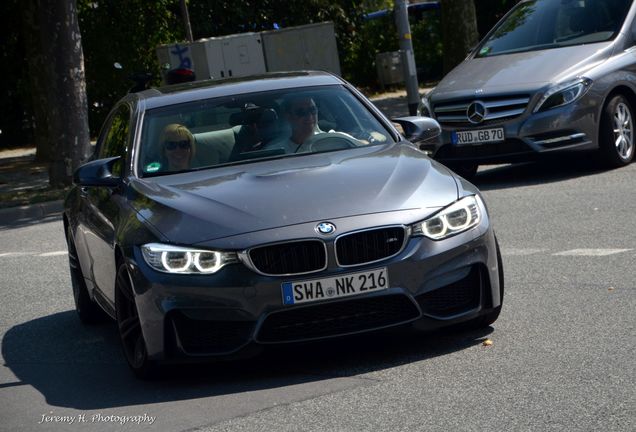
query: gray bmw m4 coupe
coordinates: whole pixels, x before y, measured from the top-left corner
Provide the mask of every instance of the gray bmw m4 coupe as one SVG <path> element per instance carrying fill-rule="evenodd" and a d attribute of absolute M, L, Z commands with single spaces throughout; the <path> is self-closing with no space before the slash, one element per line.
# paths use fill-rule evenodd
<path fill-rule="evenodd" d="M 75 172 L 73 188 L 65 201 L 64 222 L 76 308 L 82 322 L 93 323 L 107 316 L 116 319 L 125 358 L 138 377 L 154 374 L 160 364 L 255 354 L 265 345 L 299 342 L 348 335 L 408 324 L 424 331 L 462 323 L 471 328 L 491 325 L 500 313 L 504 289 L 502 262 L 486 206 L 478 189 L 421 152 L 417 145 L 438 137 L 441 128 L 434 120 L 415 116 L 388 120 L 360 92 L 338 77 L 321 72 L 275 73 L 254 78 L 199 82 L 170 86 L 128 95 L 115 105 L 101 132 L 93 159 Z"/>

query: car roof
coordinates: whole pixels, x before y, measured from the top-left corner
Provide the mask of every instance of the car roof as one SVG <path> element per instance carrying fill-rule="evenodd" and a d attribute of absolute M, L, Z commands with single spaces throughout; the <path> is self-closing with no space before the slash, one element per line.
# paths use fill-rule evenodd
<path fill-rule="evenodd" d="M 299 71 L 295 72 L 286 72 L 270 73 L 247 77 L 197 81 L 155 88 L 136 93 L 132 97 L 145 102 L 146 109 L 154 108 L 197 100 L 281 89 L 344 84 L 345 82 L 340 78 L 327 72 L 315 71 Z"/>

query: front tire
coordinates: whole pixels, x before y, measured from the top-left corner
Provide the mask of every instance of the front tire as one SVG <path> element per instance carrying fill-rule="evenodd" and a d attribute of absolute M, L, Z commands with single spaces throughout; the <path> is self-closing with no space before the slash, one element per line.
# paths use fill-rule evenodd
<path fill-rule="evenodd" d="M 605 165 L 611 168 L 615 168 L 628 165 L 634 159 L 634 112 L 628 100 L 623 95 L 616 95 L 610 99 L 604 108 L 601 120 L 599 134 L 599 150 Z"/>
<path fill-rule="evenodd" d="M 115 295 L 116 317 L 119 334 L 125 358 L 129 366 L 133 372 L 138 378 L 145 379 L 153 378 L 158 372 L 156 363 L 149 359 L 140 321 L 133 288 L 133 283 L 127 267 L 125 263 L 120 263 L 117 270 Z"/>

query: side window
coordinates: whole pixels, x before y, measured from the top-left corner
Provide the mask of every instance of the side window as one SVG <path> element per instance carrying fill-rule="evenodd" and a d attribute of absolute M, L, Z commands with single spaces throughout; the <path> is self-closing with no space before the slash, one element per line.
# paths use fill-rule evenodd
<path fill-rule="evenodd" d="M 121 156 L 121 160 L 116 163 L 113 167 L 113 175 L 121 176 L 123 172 L 123 167 L 125 162 L 127 143 L 129 134 L 130 118 L 130 108 L 126 105 L 121 105 L 114 114 L 110 123 L 108 131 L 105 134 L 99 150 L 99 159 L 117 156 Z"/>

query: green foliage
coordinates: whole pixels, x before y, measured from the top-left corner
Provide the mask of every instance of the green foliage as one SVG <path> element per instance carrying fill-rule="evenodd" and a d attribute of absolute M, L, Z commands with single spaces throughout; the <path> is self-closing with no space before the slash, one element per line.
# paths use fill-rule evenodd
<path fill-rule="evenodd" d="M 17 0 L 4 0 L 0 17 L 0 70 L 0 96 L 0 144 L 0 148 L 17 146 L 27 144 L 30 138 L 29 110 L 31 105 L 28 89 L 28 81 L 26 75 L 27 67 L 25 57 L 25 47 L 21 35 L 21 29 L 19 25 L 21 18 L 19 3 Z"/>
<path fill-rule="evenodd" d="M 84 50 L 91 135 L 96 136 L 106 116 L 116 101 L 125 95 L 134 83 L 127 77 L 136 72 L 152 71 L 156 76 L 155 84 L 159 83 L 159 67 L 155 50 L 157 45 L 183 39 L 184 31 L 180 19 L 176 14 L 179 10 L 178 0 L 113 0 L 103 1 L 78 0 L 79 22 Z M 119 70 L 114 68 L 115 61 L 121 63 L 125 69 Z"/>

